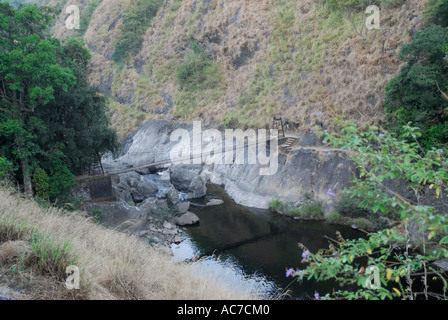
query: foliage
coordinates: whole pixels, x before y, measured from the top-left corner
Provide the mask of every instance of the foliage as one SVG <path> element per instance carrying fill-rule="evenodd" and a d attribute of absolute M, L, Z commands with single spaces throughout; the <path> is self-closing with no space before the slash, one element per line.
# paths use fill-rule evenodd
<path fill-rule="evenodd" d="M 325 2 L 332 8 L 339 10 L 365 10 L 368 6 L 373 5 L 381 6 L 394 7 L 398 5 L 405 0 L 326 0 Z"/>
<path fill-rule="evenodd" d="M 336 147 L 350 151 L 351 157 L 359 169 L 359 177 L 355 182 L 353 196 L 363 198 L 362 205 L 372 208 L 373 212 L 392 213 L 400 219 L 383 230 L 368 234 L 365 239 L 345 240 L 341 234 L 337 234 L 337 239 L 333 239 L 328 248 L 311 255 L 304 244 L 300 245 L 304 252 L 304 261 L 310 264 L 303 270 L 290 270 L 289 275 L 293 275 L 301 280 L 326 280 L 333 279 L 344 288 L 325 298 L 364 299 L 414 299 L 418 297 L 428 297 L 444 298 L 447 289 L 445 277 L 429 262 L 448 256 L 448 223 L 446 215 L 446 199 L 448 176 L 448 159 L 441 150 L 422 151 L 418 149 L 418 143 L 398 140 L 388 133 L 374 126 L 360 130 L 352 122 L 337 122 L 342 128 L 339 133 L 330 133 L 326 131 L 320 133 L 326 142 L 334 143 Z M 397 186 L 396 179 L 405 182 L 405 191 L 413 190 L 414 198 L 405 197 L 390 186 Z M 434 275 L 433 281 L 437 281 L 443 288 L 443 292 L 431 292 L 428 288 L 430 274 Z M 369 285 L 373 276 L 365 271 L 371 268 L 377 268 L 380 284 L 376 286 Z M 415 128 L 407 126 L 403 129 L 410 138 L 415 140 L 421 135 Z M 441 200 L 445 204 L 437 210 L 434 203 Z M 416 280 L 423 273 L 422 282 Z M 424 284 L 418 289 L 420 283 Z"/>
<path fill-rule="evenodd" d="M 13 167 L 22 169 L 15 173 L 15 178 L 23 181 L 25 191 L 28 196 L 32 196 L 32 174 L 39 167 L 48 174 L 48 187 L 42 171 L 38 170 L 35 176 L 40 196 L 55 200 L 62 191 L 73 184 L 73 172 L 78 173 L 82 171 L 108 151 L 114 151 L 117 146 L 115 133 L 110 130 L 105 101 L 96 90 L 89 87 L 86 77 L 90 54 L 83 43 L 75 40 L 70 40 L 64 43 L 49 36 L 48 29 L 54 17 L 54 11 L 47 7 L 38 7 L 34 5 L 20 6 L 16 9 L 3 1 L 0 5 L 0 81 L 0 155 L 10 161 Z"/>
<path fill-rule="evenodd" d="M 184 58 L 184 62 L 179 65 L 176 75 L 179 82 L 181 86 L 194 87 L 204 83 L 207 78 L 207 74 L 208 68 L 212 67 L 212 61 L 208 57 L 205 51 L 196 41 L 191 41 L 189 50 Z"/>
<path fill-rule="evenodd" d="M 448 26 L 448 2 L 445 0 L 429 0 L 426 7 L 424 14 L 426 20 L 432 23 L 446 27 Z"/>
<path fill-rule="evenodd" d="M 163 2 L 162 0 L 137 0 L 127 9 L 125 11 L 122 18 L 122 26 L 118 37 L 115 44 L 115 49 L 113 55 L 113 60 L 117 62 L 123 62 L 137 53 L 141 46 L 145 32 L 149 26 L 152 20 L 156 15 Z"/>
<path fill-rule="evenodd" d="M 71 241 L 57 242 L 52 235 L 42 233 L 34 229 L 31 239 L 31 249 L 33 253 L 33 257 L 36 261 L 35 265 L 39 273 L 44 274 L 48 274 L 65 281 L 66 276 L 65 272 L 67 267 L 76 263 L 78 258 L 73 254 L 73 246 Z"/>
<path fill-rule="evenodd" d="M 49 177 L 47 173 L 41 168 L 37 168 L 34 173 L 33 178 L 33 183 L 35 190 L 36 196 L 43 199 L 49 199 L 49 190 L 50 186 Z"/>
<path fill-rule="evenodd" d="M 91 20 L 91 18 L 97 7 L 101 4 L 102 0 L 93 0 L 89 2 L 88 1 L 87 5 L 82 8 L 80 14 L 81 17 L 80 22 L 80 27 L 77 31 L 78 35 L 83 36 L 87 30 Z"/>
<path fill-rule="evenodd" d="M 271 210 L 275 210 L 277 209 L 282 210 L 284 206 L 282 202 L 278 199 L 273 199 L 273 200 L 269 202 L 269 207 Z"/>
<path fill-rule="evenodd" d="M 441 89 L 448 87 L 448 62 L 443 58 L 448 53 L 446 49 L 448 42 L 447 30 L 441 26 L 431 25 L 425 29 L 417 32 L 411 42 L 402 46 L 399 58 L 407 63 L 396 77 L 390 80 L 386 87 L 385 103 L 386 109 L 386 128 L 397 134 L 403 134 L 403 126 L 409 123 L 420 128 L 422 136 L 418 139 L 424 149 L 429 149 L 433 146 L 439 148 L 448 143 L 448 102 L 443 96 Z"/>
<path fill-rule="evenodd" d="M 6 158 L 4 157 L 0 157 L 0 181 L 8 177 L 12 171 L 13 169 L 12 163 Z"/>
<path fill-rule="evenodd" d="M 337 223 L 341 222 L 342 218 L 341 214 L 335 210 L 328 215 L 327 220 L 331 223 Z"/>

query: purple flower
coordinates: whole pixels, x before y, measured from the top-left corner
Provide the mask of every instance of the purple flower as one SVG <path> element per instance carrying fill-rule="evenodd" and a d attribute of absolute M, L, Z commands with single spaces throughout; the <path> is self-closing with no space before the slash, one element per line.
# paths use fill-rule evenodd
<path fill-rule="evenodd" d="M 290 268 L 291 269 L 287 269 L 286 272 L 286 278 L 287 278 L 294 274 L 295 273 L 294 269 Z"/>
<path fill-rule="evenodd" d="M 311 134 L 314 134 L 315 132 L 312 128 L 310 131 Z"/>
<path fill-rule="evenodd" d="M 309 250 L 304 250 L 302 254 L 302 259 L 307 259 L 310 253 Z"/>
<path fill-rule="evenodd" d="M 318 112 L 317 115 L 317 117 L 321 117 L 322 116 L 322 112 Z"/>
<path fill-rule="evenodd" d="M 316 300 L 320 300 L 320 296 L 318 292 L 316 291 L 315 290 L 314 297 Z"/>
<path fill-rule="evenodd" d="M 448 55 L 447 55 L 442 59 L 446 61 L 448 59 Z"/>
<path fill-rule="evenodd" d="M 327 194 L 327 195 L 331 197 L 336 198 L 336 196 L 333 192 L 332 189 L 328 189 Z"/>
<path fill-rule="evenodd" d="M 382 134 L 381 132 L 379 135 L 380 138 L 384 136 L 383 132 Z"/>

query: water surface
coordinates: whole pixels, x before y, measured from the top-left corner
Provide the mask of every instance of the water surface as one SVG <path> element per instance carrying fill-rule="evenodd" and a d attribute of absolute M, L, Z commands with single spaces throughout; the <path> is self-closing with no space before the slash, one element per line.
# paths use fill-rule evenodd
<path fill-rule="evenodd" d="M 312 299 L 316 290 L 322 295 L 332 292 L 334 284 L 330 282 L 317 282 L 313 280 L 300 283 L 293 279 L 285 277 L 286 268 L 297 268 L 302 269 L 307 266 L 301 263 L 302 250 L 298 247 L 298 243 L 303 243 L 312 252 L 328 247 L 329 240 L 325 236 L 335 239 L 335 233 L 339 230 L 345 238 L 359 238 L 363 234 L 350 228 L 332 225 L 322 222 L 295 221 L 264 210 L 248 208 L 239 205 L 229 198 L 223 189 L 209 184 L 207 196 L 189 209 L 200 217 L 200 226 L 187 228 L 188 240 L 177 246 L 173 246 L 173 250 L 178 259 L 188 259 L 195 255 L 209 258 L 202 261 L 207 271 L 218 270 L 221 275 L 229 276 L 229 281 L 236 281 L 240 286 L 243 278 L 251 285 L 258 284 L 258 288 L 274 294 L 288 291 L 290 299 Z M 219 198 L 225 201 L 223 205 L 211 207 L 204 206 L 209 199 Z M 224 273 L 220 268 L 228 271 Z"/>

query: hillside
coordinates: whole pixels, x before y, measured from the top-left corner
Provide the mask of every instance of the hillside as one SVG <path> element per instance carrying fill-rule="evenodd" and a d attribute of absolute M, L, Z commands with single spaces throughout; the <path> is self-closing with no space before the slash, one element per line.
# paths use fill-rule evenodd
<path fill-rule="evenodd" d="M 367 30 L 364 26 L 367 15 L 362 9 L 348 14 L 332 10 L 320 0 L 255 1 L 177 0 L 153 1 L 159 10 L 143 34 L 141 46 L 135 46 L 131 55 L 118 63 L 113 60 L 115 47 L 123 32 L 123 19 L 131 19 L 139 10 L 139 0 L 101 0 L 89 1 L 68 0 L 65 5 L 75 4 L 81 8 L 81 30 L 70 30 L 65 27 L 65 20 L 68 16 L 64 9 L 53 29 L 55 35 L 62 39 L 75 36 L 83 39 L 92 52 L 89 81 L 110 97 L 110 107 L 114 126 L 122 138 L 150 119 L 177 119 L 187 121 L 200 118 L 204 123 L 215 126 L 262 127 L 270 125 L 273 115 L 282 116 L 292 130 L 305 130 L 319 122 L 328 126 L 335 117 L 342 115 L 361 123 L 378 123 L 383 118 L 384 85 L 399 71 L 400 62 L 397 56 L 401 45 L 408 42 L 415 31 L 424 28 L 421 15 L 426 1 L 412 0 L 387 2 L 394 4 L 381 6 L 381 30 Z M 187 67 L 191 61 L 206 61 L 199 78 L 187 84 L 180 82 L 179 70 Z"/>

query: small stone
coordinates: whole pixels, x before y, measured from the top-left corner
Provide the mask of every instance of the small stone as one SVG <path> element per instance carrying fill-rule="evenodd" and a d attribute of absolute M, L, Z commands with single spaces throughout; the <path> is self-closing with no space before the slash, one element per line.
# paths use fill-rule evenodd
<path fill-rule="evenodd" d="M 163 224 L 163 228 L 171 230 L 171 228 L 172 230 L 174 226 L 169 222 L 167 221 L 166 220 Z"/>
<path fill-rule="evenodd" d="M 224 201 L 220 199 L 214 199 L 210 200 L 207 204 L 207 206 L 216 206 L 224 204 Z"/>

